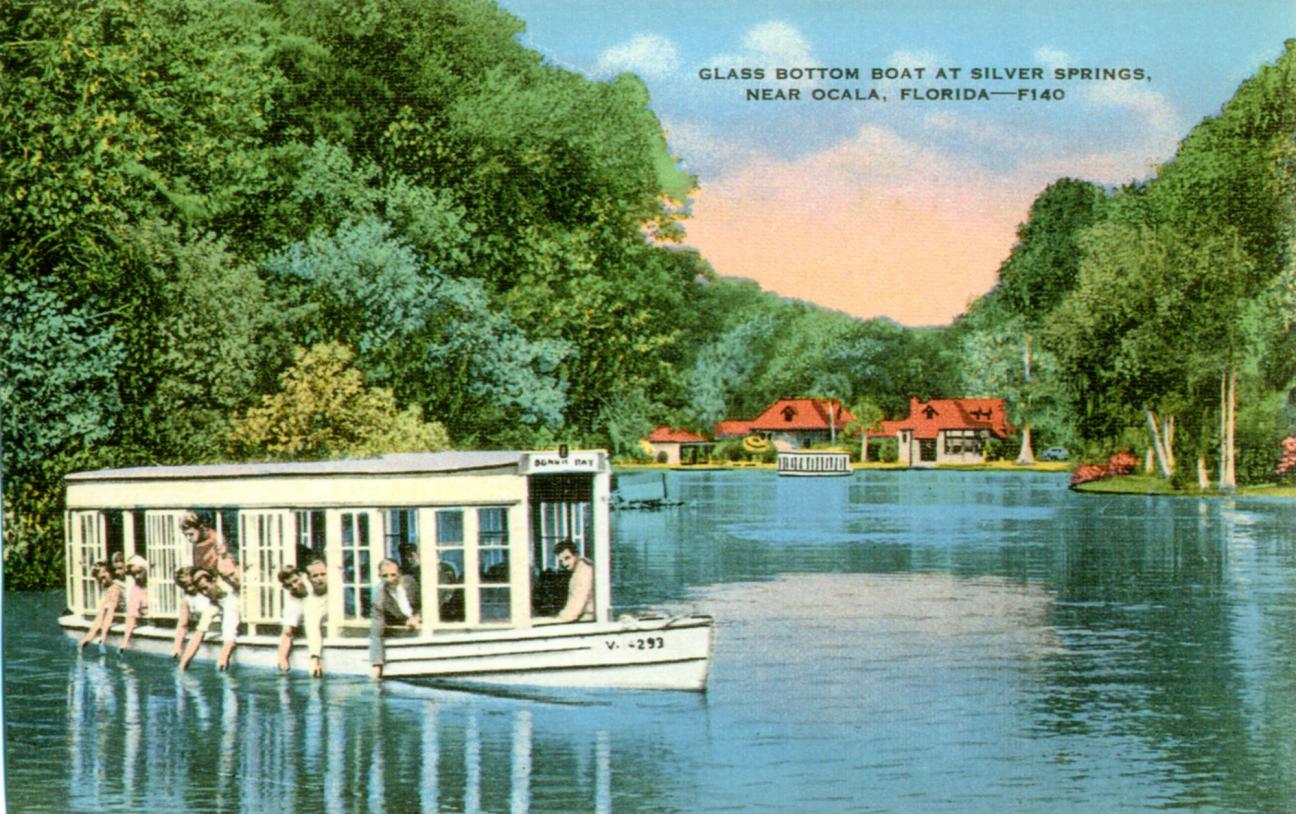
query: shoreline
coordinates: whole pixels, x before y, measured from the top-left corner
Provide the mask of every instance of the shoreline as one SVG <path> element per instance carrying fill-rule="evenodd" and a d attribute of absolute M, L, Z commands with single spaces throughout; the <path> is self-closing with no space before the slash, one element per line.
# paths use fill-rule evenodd
<path fill-rule="evenodd" d="M 891 470 L 901 471 L 908 470 L 921 472 L 928 471 L 976 471 L 999 472 L 1025 471 L 1048 472 L 1065 472 L 1070 470 L 1070 462 L 1038 462 L 1032 465 L 1019 465 L 1009 461 L 998 461 L 981 464 L 947 464 L 928 467 L 915 467 L 894 462 L 880 463 L 875 462 L 861 463 L 852 461 L 850 471 Z M 612 465 L 616 470 L 645 471 L 707 471 L 776 469 L 776 464 L 771 462 L 721 462 L 698 464 L 665 464 L 653 462 L 614 461 Z"/>
<path fill-rule="evenodd" d="M 1176 489 L 1166 481 L 1156 476 L 1139 474 L 1100 479 L 1073 487 L 1073 491 L 1095 494 L 1128 494 L 1173 497 L 1247 497 L 1296 498 L 1296 485 L 1260 484 L 1241 486 L 1234 490 L 1222 491 L 1217 489 L 1199 490 L 1195 488 L 1188 490 Z"/>
<path fill-rule="evenodd" d="M 1208 490 L 1177 490 L 1166 481 L 1156 476 L 1139 474 L 1100 479 L 1071 487 L 1074 492 L 1094 494 L 1122 494 L 1173 497 L 1262 497 L 1287 499 L 1296 498 L 1296 485 L 1260 484 L 1239 487 L 1232 491 Z M 984 464 L 952 464 L 929 467 L 912 467 L 896 463 L 851 463 L 851 471 L 959 471 L 997 473 L 1006 472 L 1029 472 L 1062 473 L 1069 472 L 1075 462 L 1037 462 L 1032 465 L 1019 465 L 1010 461 L 997 461 Z M 614 471 L 679 471 L 776 470 L 776 464 L 763 462 L 732 462 L 683 465 L 651 462 L 613 461 Z"/>

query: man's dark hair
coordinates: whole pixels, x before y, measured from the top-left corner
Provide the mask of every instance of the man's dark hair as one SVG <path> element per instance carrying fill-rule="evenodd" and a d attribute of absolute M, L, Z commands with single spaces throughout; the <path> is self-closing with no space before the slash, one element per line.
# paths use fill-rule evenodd
<path fill-rule="evenodd" d="M 569 551 L 575 556 L 579 556 L 579 552 L 574 542 L 569 539 L 566 539 L 556 543 L 553 550 L 556 557 L 564 551 Z"/>

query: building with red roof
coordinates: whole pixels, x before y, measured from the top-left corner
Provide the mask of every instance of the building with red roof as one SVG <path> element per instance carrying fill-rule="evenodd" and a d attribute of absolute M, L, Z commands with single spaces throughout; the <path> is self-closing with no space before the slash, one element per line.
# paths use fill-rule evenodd
<path fill-rule="evenodd" d="M 725 419 L 716 423 L 713 428 L 713 436 L 716 440 L 734 438 L 741 438 L 752 434 L 751 421 L 743 419 Z"/>
<path fill-rule="evenodd" d="M 698 462 L 699 455 L 704 458 L 712 445 L 711 441 L 705 437 L 687 430 L 663 426 L 659 426 L 641 440 L 644 450 L 659 462 L 674 465 Z"/>
<path fill-rule="evenodd" d="M 869 437 L 896 437 L 898 444 L 899 461 L 910 466 L 931 466 L 947 463 L 985 463 L 986 447 L 990 438 L 1004 439 L 1015 431 L 1007 418 L 1003 399 L 932 399 L 927 401 L 911 398 L 909 416 L 903 419 L 882 422 L 882 430 L 869 430 Z"/>
<path fill-rule="evenodd" d="M 745 422 L 747 434 L 755 434 L 769 439 L 778 450 L 785 451 L 806 448 L 815 444 L 835 442 L 844 435 L 846 425 L 856 419 L 837 399 L 799 398 L 778 399 L 755 418 Z"/>

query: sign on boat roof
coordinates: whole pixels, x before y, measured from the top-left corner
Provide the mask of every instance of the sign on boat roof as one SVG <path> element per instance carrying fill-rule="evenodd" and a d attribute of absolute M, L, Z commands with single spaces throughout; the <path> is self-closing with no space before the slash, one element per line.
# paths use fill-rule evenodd
<path fill-rule="evenodd" d="M 561 472 L 585 471 L 592 472 L 602 471 L 605 459 L 603 451 L 573 451 L 567 456 L 553 452 L 534 452 L 511 450 L 401 453 L 368 458 L 294 462 L 265 462 L 156 466 L 109 469 L 70 473 L 65 477 L 69 481 L 184 479 L 343 475 L 386 475 L 454 472 L 517 467 L 520 474 L 529 474 L 538 470 Z"/>

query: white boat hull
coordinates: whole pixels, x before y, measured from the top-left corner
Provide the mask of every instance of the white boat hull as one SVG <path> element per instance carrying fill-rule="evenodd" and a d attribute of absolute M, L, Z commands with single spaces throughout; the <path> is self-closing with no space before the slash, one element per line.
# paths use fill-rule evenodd
<path fill-rule="evenodd" d="M 430 636 L 394 636 L 386 639 L 384 677 L 441 680 L 495 685 L 705 691 L 711 655 L 713 620 L 708 615 L 627 619 L 618 622 L 551 625 L 520 629 L 441 633 Z M 367 637 L 326 638 L 322 662 L 327 675 L 371 675 Z M 231 665 L 276 668 L 279 636 L 240 636 L 231 660 Z M 131 641 L 131 650 L 169 657 L 174 643 L 174 627 L 137 626 Z M 90 626 L 86 619 L 73 613 L 58 620 L 68 636 L 79 640 Z M 218 637 L 209 634 L 194 658 L 196 662 L 215 662 L 221 647 Z M 296 644 L 289 663 L 293 670 L 306 670 L 308 660 L 304 644 Z M 108 645 L 115 648 L 120 642 L 120 626 L 115 626 Z"/>
<path fill-rule="evenodd" d="M 849 453 L 834 451 L 800 450 L 798 451 L 785 451 L 778 454 L 776 471 L 780 476 L 803 477 L 835 477 L 852 475 Z"/>

